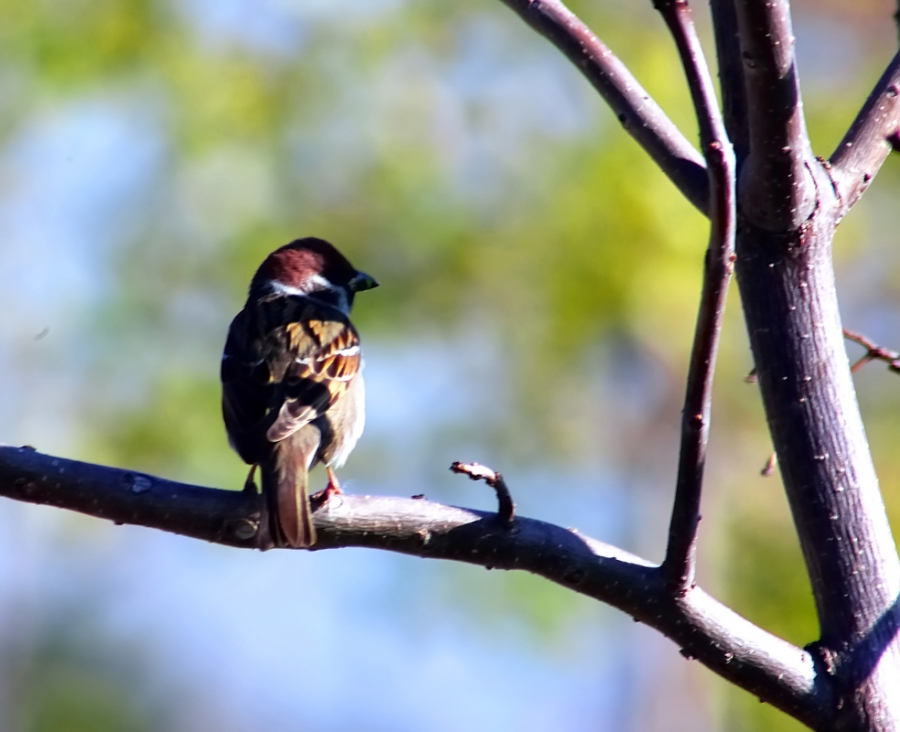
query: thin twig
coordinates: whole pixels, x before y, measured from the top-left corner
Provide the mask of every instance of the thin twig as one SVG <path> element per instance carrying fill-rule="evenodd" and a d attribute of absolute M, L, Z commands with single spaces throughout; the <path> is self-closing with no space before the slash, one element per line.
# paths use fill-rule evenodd
<path fill-rule="evenodd" d="M 592 31 L 559 0 L 502 0 L 530 26 L 557 46 L 582 73 L 605 100 L 625 129 L 651 157 L 688 200 L 702 212 L 707 213 L 709 189 L 703 158 L 639 83 L 628 69 Z"/>
<path fill-rule="evenodd" d="M 830 158 L 832 177 L 841 200 L 841 216 L 845 215 L 864 193 L 895 145 L 895 141 L 900 132 L 900 51 L 898 51 L 877 83 L 844 138 Z"/>
<path fill-rule="evenodd" d="M 773 451 L 769 456 L 764 466 L 760 471 L 760 475 L 763 477 L 771 477 L 774 473 L 777 466 L 777 454 Z M 757 384 L 758 380 L 757 370 L 754 366 L 744 379 L 745 383 L 753 385 Z"/>
<path fill-rule="evenodd" d="M 477 481 L 481 480 L 495 490 L 498 501 L 497 519 L 504 525 L 511 526 L 515 518 L 515 505 L 505 481 L 500 473 L 478 463 L 464 463 L 457 461 L 451 464 L 450 469 L 454 473 L 467 475 L 471 479 Z"/>
<path fill-rule="evenodd" d="M 433 503 L 424 499 L 380 497 L 343 494 L 332 497 L 313 513 L 318 539 L 313 551 L 352 546 L 388 550 L 425 558 L 451 560 L 500 569 L 528 571 L 584 595 L 609 604 L 652 626 L 676 642 L 686 655 L 695 658 L 725 678 L 812 727 L 823 728 L 833 704 L 828 676 L 818 673 L 811 654 L 755 626 L 698 588 L 682 599 L 673 597 L 659 568 L 631 554 L 568 529 L 519 516 L 512 531 L 498 524 L 495 514 Z M 239 548 L 254 549 L 262 499 L 248 491 L 226 491 L 173 482 L 150 475 L 43 455 L 30 448 L 0 447 L 0 495 L 27 502 L 69 509 L 115 522 L 149 527 Z"/>
<path fill-rule="evenodd" d="M 889 370 L 900 374 L 900 352 L 890 350 L 880 346 L 866 336 L 851 330 L 844 328 L 843 333 L 846 338 L 856 343 L 866 349 L 866 354 L 856 361 L 851 368 L 851 373 L 855 373 L 866 364 L 874 360 L 879 360 L 887 363 Z"/>
<path fill-rule="evenodd" d="M 716 100 L 713 84 L 687 3 L 682 0 L 657 0 L 656 7 L 662 14 L 673 36 L 685 70 L 700 128 L 701 146 L 705 155 L 710 178 L 710 240 L 706 256 L 703 286 L 689 368 L 682 419 L 681 442 L 675 496 L 663 569 L 672 591 L 683 595 L 694 585 L 697 536 L 700 518 L 700 504 L 708 441 L 714 371 L 728 288 L 733 271 L 735 230 L 735 173 L 734 156 Z"/>
<path fill-rule="evenodd" d="M 741 210 L 750 223 L 769 231 L 793 231 L 808 219 L 814 209 L 816 192 L 810 166 L 816 165 L 809 143 L 804 118 L 794 50 L 794 41 L 788 0 L 735 0 L 744 68 L 749 138 L 748 156 L 742 167 Z"/>
<path fill-rule="evenodd" d="M 777 454 L 774 452 L 772 452 L 763 468 L 761 469 L 760 473 L 762 477 L 770 477 L 773 475 L 777 465 Z"/>

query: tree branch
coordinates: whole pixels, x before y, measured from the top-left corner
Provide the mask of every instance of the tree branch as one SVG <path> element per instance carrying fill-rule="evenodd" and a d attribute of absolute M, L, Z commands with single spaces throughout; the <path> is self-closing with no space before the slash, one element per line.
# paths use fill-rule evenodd
<path fill-rule="evenodd" d="M 735 0 L 744 68 L 749 138 L 749 154 L 741 172 L 740 201 L 742 213 L 755 225 L 767 231 L 789 231 L 797 228 L 811 216 L 815 205 L 815 187 L 810 168 L 815 162 L 810 148 L 804 119 L 794 51 L 794 41 L 788 0 Z"/>
<path fill-rule="evenodd" d="M 421 557 L 454 560 L 492 568 L 527 570 L 572 590 L 614 606 L 662 632 L 677 643 L 686 657 L 697 659 L 717 673 L 811 726 L 825 719 L 831 703 L 829 678 L 818 671 L 811 654 L 758 628 L 696 587 L 682 597 L 672 597 L 659 567 L 609 545 L 541 521 L 518 517 L 510 527 L 497 520 L 497 514 L 437 504 L 426 500 L 342 494 L 332 498 L 314 514 L 318 540 L 313 550 L 355 546 L 388 550 Z M 69 509 L 122 524 L 135 524 L 239 548 L 255 548 L 262 500 L 249 492 L 217 490 L 169 481 L 149 475 L 43 455 L 30 448 L 0 447 L 0 495 L 23 501 Z"/>
<path fill-rule="evenodd" d="M 687 78 L 700 129 L 701 147 L 706 158 L 711 195 L 709 212 L 711 225 L 709 246 L 706 255 L 704 279 L 689 369 L 682 419 L 682 433 L 674 503 L 663 570 L 673 591 L 683 596 L 694 583 L 702 485 L 709 435 L 713 380 L 728 287 L 733 273 L 736 209 L 734 156 L 717 103 L 712 81 L 692 19 L 689 6 L 685 0 L 656 0 L 655 6 L 662 14 L 675 40 Z"/>
<path fill-rule="evenodd" d="M 749 132 L 747 126 L 747 107 L 743 60 L 741 56 L 740 42 L 734 0 L 711 0 L 710 4 L 716 48 L 724 122 L 727 133 L 733 145 L 738 165 L 746 157 L 749 147 Z"/>
<path fill-rule="evenodd" d="M 580 19 L 558 0 L 502 0 L 535 30 L 556 45 L 583 74 L 609 105 L 625 129 L 650 156 L 692 204 L 705 214 L 708 209 L 708 181 L 701 156 L 639 83 L 627 68 Z"/>
<path fill-rule="evenodd" d="M 843 331 L 844 337 L 858 344 L 866 349 L 866 353 L 855 362 L 851 367 L 851 373 L 854 373 L 868 363 L 874 360 L 879 360 L 884 362 L 888 365 L 888 369 L 896 373 L 900 373 L 900 353 L 880 346 L 864 335 L 845 328 Z"/>
<path fill-rule="evenodd" d="M 742 223 L 737 244 L 737 275 L 762 398 L 785 489 L 810 578 L 821 630 L 820 651 L 840 700 L 826 729 L 894 730 L 900 717 L 900 603 L 900 563 L 866 438 L 843 341 L 830 249 L 834 229 L 835 195 L 823 171 L 816 170 L 820 204 L 810 223 L 791 234 L 765 232 Z"/>
<path fill-rule="evenodd" d="M 871 93 L 857 117 L 830 159 L 832 177 L 840 200 L 840 217 L 844 216 L 864 193 L 891 151 L 900 147 L 900 51 L 898 51 Z"/>

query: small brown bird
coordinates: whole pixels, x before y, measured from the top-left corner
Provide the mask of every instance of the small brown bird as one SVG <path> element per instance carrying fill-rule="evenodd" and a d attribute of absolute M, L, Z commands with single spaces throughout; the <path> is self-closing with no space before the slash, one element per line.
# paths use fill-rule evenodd
<path fill-rule="evenodd" d="M 246 487 L 256 490 L 253 478 L 256 467 L 260 468 L 263 493 L 268 507 L 270 537 L 275 546 L 308 547 L 317 541 L 308 496 L 308 470 L 318 463 L 325 464 L 329 479 L 325 497 L 341 491 L 332 469 L 342 467 L 364 429 L 364 389 L 359 335 L 349 319 L 355 293 L 378 286 L 372 277 L 356 270 L 340 252 L 326 241 L 310 237 L 291 242 L 268 255 L 251 280 L 247 302 L 231 323 L 221 365 L 223 415 L 230 444 L 251 468 Z"/>

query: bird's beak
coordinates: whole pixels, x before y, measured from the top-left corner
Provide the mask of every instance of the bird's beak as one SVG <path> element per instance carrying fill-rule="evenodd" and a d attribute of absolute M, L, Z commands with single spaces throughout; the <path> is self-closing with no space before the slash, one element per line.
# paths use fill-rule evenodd
<path fill-rule="evenodd" d="M 349 282 L 349 286 L 353 292 L 357 292 L 371 289 L 380 285 L 372 276 L 359 271 Z"/>

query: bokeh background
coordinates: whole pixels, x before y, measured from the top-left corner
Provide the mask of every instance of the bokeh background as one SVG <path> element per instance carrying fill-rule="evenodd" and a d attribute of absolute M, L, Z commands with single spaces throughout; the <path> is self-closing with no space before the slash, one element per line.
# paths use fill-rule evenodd
<path fill-rule="evenodd" d="M 355 316 L 367 353 L 368 426 L 342 477 L 348 491 L 409 495 L 482 508 L 493 505 L 488 490 L 446 471 L 451 460 L 479 460 L 505 472 L 522 514 L 558 522 L 658 561 L 662 554 L 676 458 L 680 403 L 699 287 L 707 225 L 646 158 L 575 69 L 498 2 L 411 0 L 1 0 L 0 16 L 0 442 L 221 487 L 240 488 L 245 468 L 228 449 L 219 415 L 218 364 L 228 322 L 243 302 L 249 277 L 265 253 L 299 235 L 328 237 L 384 286 L 359 298 Z M 7 732 L 203 731 L 630 730 L 798 729 L 798 725 L 679 655 L 674 644 L 617 612 L 533 577 L 365 551 L 250 553 L 4 500 L 0 504 L 0 730 Z M 719 371 L 702 535 L 701 582 L 749 618 L 801 645 L 817 637 L 808 585 L 779 479 L 759 476 L 770 450 L 756 388 L 743 380 L 751 365 L 737 297 L 731 297 Z M 817 153 L 829 155 L 897 46 L 889 0 L 796 3 L 795 26 L 807 116 Z M 835 254 L 845 323 L 889 347 L 900 348 L 900 167 L 896 154 L 839 232 Z M 696 129 L 672 43 L 647 2 L 599 1 L 573 3 L 693 140 Z M 898 518 L 900 378 L 873 364 L 856 378 L 888 508 Z"/>

